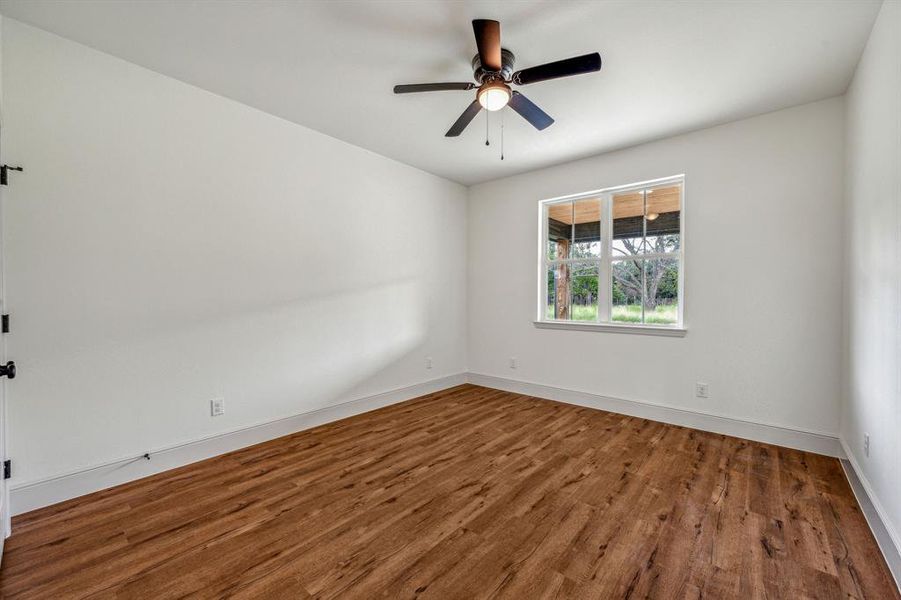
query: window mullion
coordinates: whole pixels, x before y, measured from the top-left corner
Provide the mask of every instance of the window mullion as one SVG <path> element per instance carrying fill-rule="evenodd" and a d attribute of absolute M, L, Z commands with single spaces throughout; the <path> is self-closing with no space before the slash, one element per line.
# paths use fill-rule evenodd
<path fill-rule="evenodd" d="M 641 253 L 644 258 L 640 261 L 641 275 L 641 323 L 645 324 L 646 320 L 645 311 L 647 297 L 646 266 L 646 253 L 648 249 L 647 232 L 647 189 L 643 189 L 642 192 L 642 234 Z"/>
<path fill-rule="evenodd" d="M 598 322 L 609 323 L 611 319 L 612 303 L 612 230 L 612 194 L 603 194 L 600 199 L 601 205 L 601 255 L 599 275 L 599 289 Z"/>

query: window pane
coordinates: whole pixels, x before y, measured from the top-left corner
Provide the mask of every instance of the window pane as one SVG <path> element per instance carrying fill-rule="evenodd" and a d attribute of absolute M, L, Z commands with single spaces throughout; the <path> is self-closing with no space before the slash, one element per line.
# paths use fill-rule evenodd
<path fill-rule="evenodd" d="M 614 194 L 612 198 L 613 228 L 613 239 L 612 248 L 614 256 L 633 256 L 644 252 L 644 190 Z"/>
<path fill-rule="evenodd" d="M 644 322 L 648 324 L 667 325 L 676 324 L 678 320 L 678 283 L 679 279 L 678 266 L 678 260 L 674 258 L 666 258 L 662 259 L 649 259 L 644 261 L 645 279 Z"/>
<path fill-rule="evenodd" d="M 636 323 L 642 323 L 642 260 L 623 260 L 612 262 L 612 287 L 611 291 L 612 305 L 611 320 L 615 322 Z"/>
<path fill-rule="evenodd" d="M 596 198 L 578 200 L 573 203 L 573 218 L 574 222 L 571 254 L 571 258 L 588 258 L 600 256 L 601 246 L 600 200 Z"/>
<path fill-rule="evenodd" d="M 545 318 L 550 319 L 555 319 L 555 300 L 556 296 L 555 289 L 556 291 L 555 280 L 555 268 L 552 266 L 547 269 L 546 278 L 546 307 Z"/>
<path fill-rule="evenodd" d="M 548 271 L 548 318 L 563 320 L 569 320 L 571 303 L 570 298 L 570 265 L 565 263 L 559 263 L 549 266 Z"/>
<path fill-rule="evenodd" d="M 647 189 L 645 205 L 646 233 L 645 248 L 647 252 L 657 253 L 674 252 L 680 248 L 681 184 L 676 184 L 654 188 Z"/>
<path fill-rule="evenodd" d="M 599 268 L 596 263 L 559 263 L 548 266 L 547 275 L 547 307 L 546 318 L 561 320 L 592 321 L 597 320 L 598 302 L 598 282 Z"/>
<path fill-rule="evenodd" d="M 569 258 L 569 249 L 572 239 L 573 202 L 566 202 L 547 205 L 546 209 L 547 219 L 547 252 L 549 260 L 564 259 Z"/>
<path fill-rule="evenodd" d="M 591 258 L 600 256 L 600 199 L 592 198 L 548 205 L 546 209 L 547 221 L 547 256 L 549 260 L 572 258 Z"/>
<path fill-rule="evenodd" d="M 682 189 L 681 184 L 671 184 L 653 188 L 613 194 L 613 256 L 632 256 L 645 253 L 666 253 L 678 251 L 680 242 L 681 210 L 681 201 Z"/>
<path fill-rule="evenodd" d="M 596 263 L 572 263 L 571 268 L 571 319 L 577 321 L 596 321 L 598 312 L 598 292 L 599 268 Z"/>

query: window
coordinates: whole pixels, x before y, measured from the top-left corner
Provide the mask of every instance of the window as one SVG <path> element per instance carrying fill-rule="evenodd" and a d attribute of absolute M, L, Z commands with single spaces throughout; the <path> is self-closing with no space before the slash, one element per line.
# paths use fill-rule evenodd
<path fill-rule="evenodd" d="M 649 330 L 668 329 L 682 331 L 683 238 L 682 234 L 683 181 L 681 176 L 646 183 L 620 187 L 541 203 L 541 275 L 538 325 L 545 324 L 569 325 L 582 324 Z"/>

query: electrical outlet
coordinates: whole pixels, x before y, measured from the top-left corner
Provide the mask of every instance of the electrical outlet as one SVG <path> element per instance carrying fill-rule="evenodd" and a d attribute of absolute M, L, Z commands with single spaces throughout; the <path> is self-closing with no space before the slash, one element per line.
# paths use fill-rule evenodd
<path fill-rule="evenodd" d="M 225 411 L 225 402 L 224 398 L 215 398 L 210 401 L 211 407 L 211 416 L 215 417 L 223 415 Z"/>
<path fill-rule="evenodd" d="M 864 453 L 866 457 L 869 457 L 870 449 L 870 437 L 868 433 L 864 433 Z"/>
<path fill-rule="evenodd" d="M 518 365 L 518 359 L 515 357 L 510 357 L 509 362 L 509 368 L 512 369 L 517 369 Z"/>
<path fill-rule="evenodd" d="M 696 385 L 696 396 L 700 398 L 709 398 L 709 383 L 697 382 Z"/>
<path fill-rule="evenodd" d="M 432 357 L 426 357 L 425 362 L 425 366 L 427 370 L 428 370 L 432 369 L 433 363 Z"/>

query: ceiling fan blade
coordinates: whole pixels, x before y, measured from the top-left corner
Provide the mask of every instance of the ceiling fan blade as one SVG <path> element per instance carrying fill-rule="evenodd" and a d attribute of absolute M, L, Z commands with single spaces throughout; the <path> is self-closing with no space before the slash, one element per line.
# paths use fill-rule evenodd
<path fill-rule="evenodd" d="M 445 135 L 447 137 L 454 137 L 459 136 L 468 125 L 481 110 L 482 108 L 478 100 L 474 100 L 466 109 L 448 131 Z"/>
<path fill-rule="evenodd" d="M 554 123 L 554 119 L 547 114 L 540 108 L 519 92 L 513 91 L 512 96 L 509 102 L 509 106 L 537 129 L 542 130 Z"/>
<path fill-rule="evenodd" d="M 394 86 L 393 90 L 395 94 L 438 91 L 470 90 L 477 86 L 473 83 L 437 83 L 415 84 L 406 84 Z"/>
<path fill-rule="evenodd" d="M 512 77 L 513 83 L 522 85 L 564 77 L 599 71 L 601 67 L 601 58 L 599 52 L 580 56 L 544 64 L 515 72 Z"/>
<path fill-rule="evenodd" d="M 472 21 L 473 29 L 475 36 L 482 68 L 488 71 L 500 71 L 502 67 L 501 47 L 500 38 L 500 25 L 498 21 L 490 20 L 477 19 Z"/>

